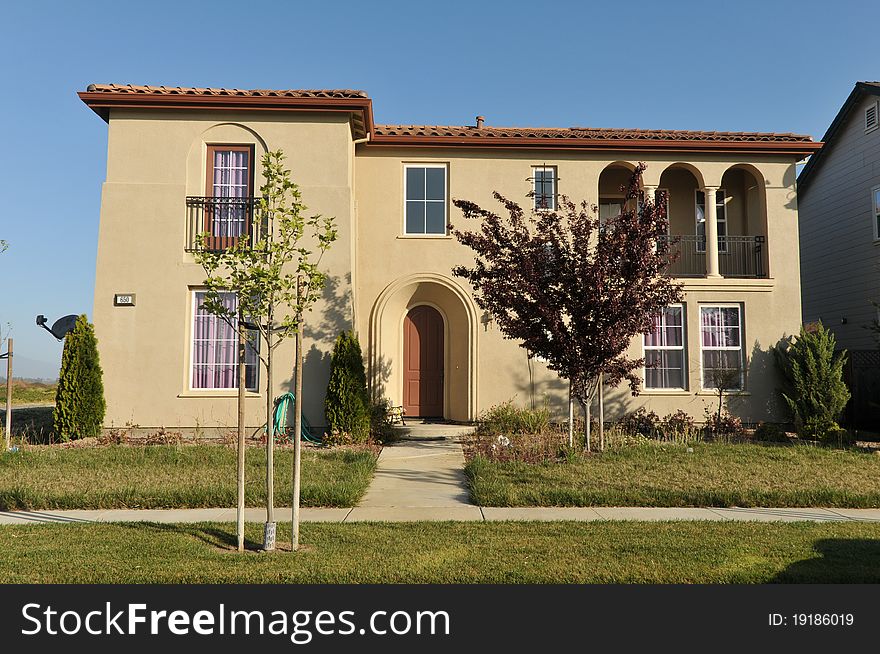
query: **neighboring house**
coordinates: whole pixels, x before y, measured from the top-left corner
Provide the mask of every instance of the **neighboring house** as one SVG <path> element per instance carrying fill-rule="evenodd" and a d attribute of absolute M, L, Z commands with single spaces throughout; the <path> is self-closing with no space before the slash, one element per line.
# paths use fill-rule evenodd
<path fill-rule="evenodd" d="M 850 351 L 850 367 L 848 371 L 853 394 L 849 417 L 854 426 L 877 428 L 880 424 L 880 357 L 876 332 L 865 329 L 880 317 L 873 302 L 880 302 L 880 82 L 857 82 L 823 137 L 824 147 L 811 157 L 798 178 L 798 201 L 802 224 L 800 249 L 804 323 L 820 321 L 834 332 L 839 347 Z"/>
<path fill-rule="evenodd" d="M 94 313 L 106 386 L 108 424 L 188 429 L 233 426 L 236 420 L 233 334 L 222 323 L 198 308 L 204 272 L 192 259 L 196 233 L 208 230 L 218 247 L 249 234 L 252 199 L 260 182 L 260 156 L 269 149 L 282 149 L 310 211 L 337 217 L 340 237 L 323 261 L 332 279 L 324 298 L 307 317 L 304 410 L 318 430 L 325 424 L 322 408 L 333 341 L 342 329 L 354 328 L 361 338 L 373 390 L 415 415 L 470 422 L 491 405 L 513 398 L 520 404 L 545 401 L 562 412 L 567 386 L 512 341 L 505 340 L 489 316 L 478 309 L 467 284 L 451 275 L 452 266 L 473 263 L 472 253 L 447 233 L 447 222 L 470 228 L 450 200 L 462 197 L 490 207 L 493 190 L 537 208 L 554 208 L 559 194 L 597 204 L 603 217 L 620 211 L 622 185 L 639 160 L 647 163 L 644 191 L 667 190 L 670 231 L 683 255 L 670 271 L 684 283 L 684 301 L 658 317 L 656 333 L 633 341 L 631 353 L 659 363 L 648 370 L 644 392 L 634 399 L 623 386 L 607 394 L 611 417 L 644 405 L 662 415 L 681 408 L 700 420 L 713 400 L 712 369 L 735 366 L 743 370 L 740 388 L 730 398 L 730 407 L 747 421 L 784 419 L 774 393 L 777 382 L 767 350 L 785 334 L 796 332 L 801 321 L 795 164 L 820 146 L 807 135 L 577 128 L 553 129 L 488 127 L 479 116 L 475 126 L 448 127 L 375 125 L 370 98 L 360 91 L 258 91 L 93 85 L 79 97 L 109 124 L 107 179 L 103 188 Z M 286 343 L 280 351 L 275 395 L 290 387 L 294 344 Z M 259 425 L 262 371 L 251 365 L 249 421 Z M 116 294 L 135 294 L 135 305 L 116 306 Z"/>

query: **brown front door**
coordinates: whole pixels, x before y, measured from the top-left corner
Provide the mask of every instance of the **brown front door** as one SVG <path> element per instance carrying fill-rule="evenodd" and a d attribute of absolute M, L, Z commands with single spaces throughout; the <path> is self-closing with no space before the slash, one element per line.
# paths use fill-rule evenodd
<path fill-rule="evenodd" d="M 422 305 L 411 309 L 406 316 L 404 324 L 404 407 L 407 417 L 443 417 L 444 373 L 444 327 L 443 318 L 437 310 L 429 306 Z"/>

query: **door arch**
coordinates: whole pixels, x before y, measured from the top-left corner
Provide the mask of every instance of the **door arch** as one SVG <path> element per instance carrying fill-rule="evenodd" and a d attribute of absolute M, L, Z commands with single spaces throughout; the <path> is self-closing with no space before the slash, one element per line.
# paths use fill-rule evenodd
<path fill-rule="evenodd" d="M 430 417 L 444 417 L 444 391 L 445 331 L 443 317 L 437 309 L 428 305 L 419 305 L 409 310 L 404 320 L 403 339 L 403 360 L 404 390 L 403 405 L 407 416 Z"/>

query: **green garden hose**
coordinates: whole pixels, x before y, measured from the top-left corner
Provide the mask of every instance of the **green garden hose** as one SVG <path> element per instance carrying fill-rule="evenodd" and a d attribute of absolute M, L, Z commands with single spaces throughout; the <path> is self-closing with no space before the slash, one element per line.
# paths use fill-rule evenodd
<path fill-rule="evenodd" d="M 288 413 L 295 401 L 294 393 L 288 392 L 275 399 L 275 406 L 273 426 L 275 436 L 287 434 L 288 424 Z M 302 421 L 301 432 L 301 438 L 306 441 L 316 444 L 320 444 L 321 440 L 312 436 L 312 428 L 304 413 L 301 417 Z"/>

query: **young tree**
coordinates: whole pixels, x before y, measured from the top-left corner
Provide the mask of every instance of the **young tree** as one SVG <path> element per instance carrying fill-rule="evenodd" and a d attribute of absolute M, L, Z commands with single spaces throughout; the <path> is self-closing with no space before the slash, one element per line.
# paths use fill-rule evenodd
<path fill-rule="evenodd" d="M 801 328 L 799 336 L 788 338 L 774 348 L 774 357 L 784 380 L 782 395 L 791 412 L 797 431 L 803 437 L 823 440 L 836 437 L 840 429 L 837 422 L 850 398 L 850 393 L 843 379 L 843 368 L 846 358 L 846 351 L 835 352 L 836 342 L 833 332 L 826 330 L 820 322 L 814 329 Z"/>
<path fill-rule="evenodd" d="M 80 315 L 77 319 L 74 328 L 65 336 L 62 359 L 53 418 L 55 435 L 64 441 L 98 436 L 102 428 L 106 407 L 104 396 L 102 376 L 94 328 L 88 321 L 86 315 Z"/>
<path fill-rule="evenodd" d="M 325 401 L 325 412 L 329 429 L 350 435 L 353 440 L 360 442 L 367 440 L 370 432 L 370 403 L 361 348 L 357 337 L 352 331 L 345 331 L 338 336 L 331 357 L 330 374 Z"/>
<path fill-rule="evenodd" d="M 667 222 L 662 201 L 655 204 L 652 197 L 640 200 L 640 179 L 645 166 L 640 164 L 626 188 L 626 208 L 616 217 L 600 223 L 596 208 L 561 197 L 557 211 L 526 212 L 516 203 L 495 192 L 507 215 L 503 218 L 467 200 L 453 200 L 465 217 L 482 220 L 479 231 L 453 230 L 454 237 L 475 252 L 474 267 L 457 266 L 452 273 L 469 281 L 474 288 L 476 304 L 493 316 L 503 334 L 547 361 L 547 366 L 569 382 L 569 393 L 588 411 L 600 381 L 613 386 L 626 379 L 633 394 L 638 394 L 640 381 L 635 372 L 645 361 L 626 356 L 632 337 L 651 331 L 653 315 L 681 299 L 681 287 L 662 274 L 672 259 L 667 233 Z M 589 416 L 584 425 L 589 448 Z"/>
<path fill-rule="evenodd" d="M 210 249 L 210 233 L 199 235 L 196 258 L 206 272 L 204 305 L 207 311 L 224 319 L 237 331 L 241 329 L 258 332 L 261 344 L 259 355 L 266 377 L 267 517 L 264 533 L 264 549 L 275 549 L 274 491 L 273 353 L 284 340 L 295 334 L 298 338 L 295 390 L 297 417 L 301 410 L 301 339 L 303 315 L 321 295 L 326 276 L 319 268 L 322 257 L 337 237 L 334 219 L 319 215 L 307 216 L 298 186 L 292 181 L 290 171 L 284 167 L 284 153 L 280 150 L 267 153 L 262 159 L 263 181 L 253 215 L 253 228 L 225 250 Z M 298 486 L 300 459 L 300 435 L 297 430 L 294 442 L 294 487 Z M 223 301 L 223 292 L 235 292 L 237 299 L 237 312 Z M 298 535 L 298 495 L 294 493 L 294 533 Z"/>

